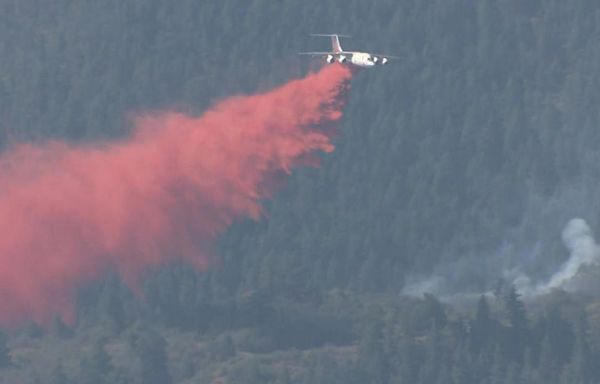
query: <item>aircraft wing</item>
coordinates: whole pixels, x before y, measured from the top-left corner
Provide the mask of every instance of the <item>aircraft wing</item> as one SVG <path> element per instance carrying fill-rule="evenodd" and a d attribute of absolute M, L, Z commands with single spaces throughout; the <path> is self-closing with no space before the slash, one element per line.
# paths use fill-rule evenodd
<path fill-rule="evenodd" d="M 333 55 L 331 56 L 340 55 L 340 53 L 332 52 L 300 52 L 297 54 L 304 55 L 322 56 Z M 346 54 L 346 52 L 343 52 L 343 54 Z"/>
<path fill-rule="evenodd" d="M 400 59 L 400 57 L 396 56 L 386 55 L 388 54 L 369 53 L 371 54 L 369 55 L 380 57 L 384 57 L 390 59 L 395 59 L 393 60 Z"/>

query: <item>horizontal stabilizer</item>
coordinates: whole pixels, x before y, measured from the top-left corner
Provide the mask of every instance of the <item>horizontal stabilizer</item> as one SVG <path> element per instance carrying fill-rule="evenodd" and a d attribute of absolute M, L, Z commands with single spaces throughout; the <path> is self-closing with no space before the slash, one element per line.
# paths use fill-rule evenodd
<path fill-rule="evenodd" d="M 349 35 L 341 34 L 310 34 L 310 36 L 321 36 L 330 37 L 335 36 L 348 38 L 352 36 Z"/>
<path fill-rule="evenodd" d="M 334 52 L 300 52 L 297 54 L 302 55 L 320 55 L 324 56 L 329 55 L 336 55 L 340 53 Z"/>

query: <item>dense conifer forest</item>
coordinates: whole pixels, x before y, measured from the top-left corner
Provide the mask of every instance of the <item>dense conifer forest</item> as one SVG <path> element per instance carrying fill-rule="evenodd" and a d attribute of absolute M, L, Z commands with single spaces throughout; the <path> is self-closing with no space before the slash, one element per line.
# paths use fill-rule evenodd
<path fill-rule="evenodd" d="M 343 48 L 386 52 L 401 57 L 390 65 L 356 74 L 334 153 L 323 155 L 322 166 L 296 171 L 273 200 L 266 202 L 267 215 L 260 221 L 246 220 L 235 223 L 216 244 L 219 266 L 201 273 L 186 265 L 172 264 L 148 272 L 139 298 L 113 273 L 79 290 L 74 324 L 68 324 L 58 317 L 49 326 L 31 322 L 0 336 L 0 379 L 1 383 L 81 384 L 260 383 L 486 384 L 600 382 L 600 292 L 556 289 L 530 299 L 508 272 L 514 271 L 544 283 L 570 256 L 560 236 L 569 219 L 583 218 L 593 231 L 600 230 L 600 4 L 591 0 L 334 0 L 249 0 L 132 0 L 80 1 L 0 0 L 0 138 L 4 150 L 14 143 L 61 139 L 77 144 L 119 139 L 130 133 L 130 112 L 174 108 L 198 115 L 226 96 L 263 91 L 322 65 L 295 54 L 300 51 L 327 49 L 327 41 L 307 36 L 311 33 L 347 33 Z M 430 288 L 404 295 L 419 283 Z"/>

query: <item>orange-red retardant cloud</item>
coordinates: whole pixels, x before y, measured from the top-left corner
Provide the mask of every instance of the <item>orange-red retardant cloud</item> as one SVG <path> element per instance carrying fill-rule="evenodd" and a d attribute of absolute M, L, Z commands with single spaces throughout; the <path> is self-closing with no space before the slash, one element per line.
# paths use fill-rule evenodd
<path fill-rule="evenodd" d="M 248 216 L 257 219 L 261 214 L 261 199 L 270 197 L 275 183 L 295 166 L 314 163 L 315 153 L 332 151 L 331 133 L 342 113 L 343 95 L 349 86 L 351 71 L 347 68 L 336 64 L 262 94 L 230 98 L 218 104 L 198 118 L 175 112 L 149 113 L 134 119 L 135 133 L 127 140 L 98 147 L 74 147 L 57 141 L 35 146 L 20 144 L 0 157 L 0 325 L 14 325 L 27 319 L 45 322 L 57 314 L 70 319 L 75 291 L 78 287 L 110 270 L 117 270 L 128 283 L 134 285 L 144 269 L 174 260 L 184 260 L 201 269 L 208 267 L 211 241 L 237 218 Z"/>

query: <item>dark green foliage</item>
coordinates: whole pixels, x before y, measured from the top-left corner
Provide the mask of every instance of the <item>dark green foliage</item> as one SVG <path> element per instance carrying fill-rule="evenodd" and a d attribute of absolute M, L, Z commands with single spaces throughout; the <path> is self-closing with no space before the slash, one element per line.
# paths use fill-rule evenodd
<path fill-rule="evenodd" d="M 40 338 L 44 336 L 44 330 L 40 325 L 35 322 L 31 321 L 29 321 L 24 325 L 23 329 L 23 333 L 32 338 Z"/>
<path fill-rule="evenodd" d="M 494 340 L 494 331 L 497 327 L 491 316 L 491 310 L 486 297 L 482 295 L 477 304 L 475 319 L 471 322 L 469 339 L 470 337 L 470 343 L 471 351 L 476 355 L 487 351 Z"/>
<path fill-rule="evenodd" d="M 259 384 L 269 382 L 271 378 L 269 374 L 262 369 L 259 363 L 256 359 L 249 359 L 237 365 L 228 377 L 228 381 L 232 383 L 240 384 L 244 383 L 255 384 Z"/>
<path fill-rule="evenodd" d="M 54 336 L 61 338 L 67 338 L 72 336 L 73 334 L 73 330 L 66 324 L 64 322 L 61 318 L 57 316 L 53 320 L 51 329 Z"/>
<path fill-rule="evenodd" d="M 389 371 L 387 366 L 386 352 L 384 348 L 384 324 L 381 318 L 382 314 L 380 310 L 376 308 L 372 308 L 363 331 L 359 346 L 359 356 L 365 377 L 368 377 L 370 382 L 377 384 L 381 384 L 387 382 L 387 372 Z"/>
<path fill-rule="evenodd" d="M 440 329 L 434 326 L 428 329 L 403 320 L 407 314 L 403 311 L 419 311 L 418 305 L 413 303 L 401 309 L 390 306 L 384 307 L 383 312 L 370 310 L 364 315 L 369 319 L 360 336 L 358 357 L 364 380 L 371 383 L 400 383 L 405 382 L 428 383 L 527 383 L 531 382 L 550 383 L 560 383 L 567 378 L 577 378 L 575 382 L 593 382 L 595 376 L 590 369 L 589 360 L 594 354 L 588 343 L 574 333 L 576 328 L 580 333 L 586 326 L 583 320 L 576 326 L 562 317 L 556 308 L 548 308 L 548 313 L 540 315 L 531 327 L 526 321 L 521 328 L 515 327 L 514 323 L 505 322 L 503 311 L 505 305 L 491 307 L 483 296 L 472 319 L 465 320 L 453 312 L 445 326 Z M 520 340 L 515 341 L 515 329 L 519 329 Z M 522 317 L 528 316 L 521 303 Z M 508 294 L 514 299 L 513 304 L 519 302 L 518 297 Z"/>
<path fill-rule="evenodd" d="M 0 368 L 3 368 L 8 366 L 11 364 L 11 360 L 10 351 L 8 344 L 8 339 L 5 333 L 4 332 L 0 332 Z"/>
<path fill-rule="evenodd" d="M 482 296 L 471 314 L 452 309 L 430 294 L 416 300 L 396 296 L 413 276 L 448 270 L 448 290 L 488 291 L 504 269 L 515 267 L 543 279 L 566 257 L 558 235 L 566 220 L 581 215 L 594 227 L 600 223 L 596 176 L 600 155 L 600 83 L 599 6 L 593 0 L 451 0 L 217 1 L 69 1 L 6 0 L 0 3 L 0 131 L 4 148 L 15 140 L 33 141 L 54 138 L 86 143 L 128 135 L 127 113 L 173 107 L 197 114 L 226 96 L 263 90 L 306 72 L 309 61 L 297 58 L 296 51 L 326 48 L 327 42 L 305 36 L 312 32 L 345 32 L 355 35 L 344 47 L 371 49 L 401 56 L 393 65 L 356 74 L 335 153 L 323 157 L 322 168 L 297 171 L 273 201 L 266 203 L 267 218 L 258 222 L 240 220 L 218 241 L 218 267 L 202 273 L 181 265 L 167 265 L 148 273 L 136 298 L 115 273 L 79 292 L 76 325 L 72 327 L 57 319 L 48 330 L 30 322 L 19 335 L 0 340 L 0 365 L 41 377 L 41 382 L 132 383 L 210 382 L 216 378 L 243 383 L 486 383 L 600 383 L 599 317 L 576 316 L 563 307 L 529 311 L 514 286 L 500 292 L 496 298 Z M 71 358 L 56 366 L 43 359 L 32 369 L 30 345 L 57 344 L 56 352 Z M 196 337 L 180 370 L 174 368 L 181 339 Z M 90 344 L 97 332 L 115 345 Z M 71 356 L 64 345 L 81 346 L 81 355 Z M 9 347 L 23 363 L 10 366 Z M 594 306 L 576 302 L 577 310 L 593 312 Z"/>
<path fill-rule="evenodd" d="M 83 384 L 112 384 L 110 380 L 110 375 L 113 369 L 109 356 L 104 349 L 103 345 L 98 342 L 93 344 L 90 352 L 85 356 L 83 358 L 80 365 L 80 377 L 79 382 Z"/>
<path fill-rule="evenodd" d="M 137 379 L 136 383 L 145 384 L 168 384 L 172 382 L 168 366 L 166 351 L 166 340 L 158 333 L 150 328 L 142 326 L 137 329 L 130 339 L 132 349 L 138 360 L 137 375 Z"/>
<path fill-rule="evenodd" d="M 510 286 L 502 298 L 508 322 L 508 327 L 502 331 L 501 335 L 504 348 L 505 356 L 508 360 L 523 360 L 528 334 L 528 322 L 523 302 L 521 301 L 520 296 L 514 286 Z"/>
<path fill-rule="evenodd" d="M 236 354 L 235 346 L 230 335 L 229 334 L 225 334 L 219 336 L 211 346 L 210 351 L 211 358 L 217 361 L 227 360 L 235 356 Z"/>
<path fill-rule="evenodd" d="M 50 384 L 68 384 L 72 382 L 68 379 L 68 378 L 64 370 L 63 366 L 61 362 L 59 362 L 52 370 L 49 375 L 47 383 Z"/>

